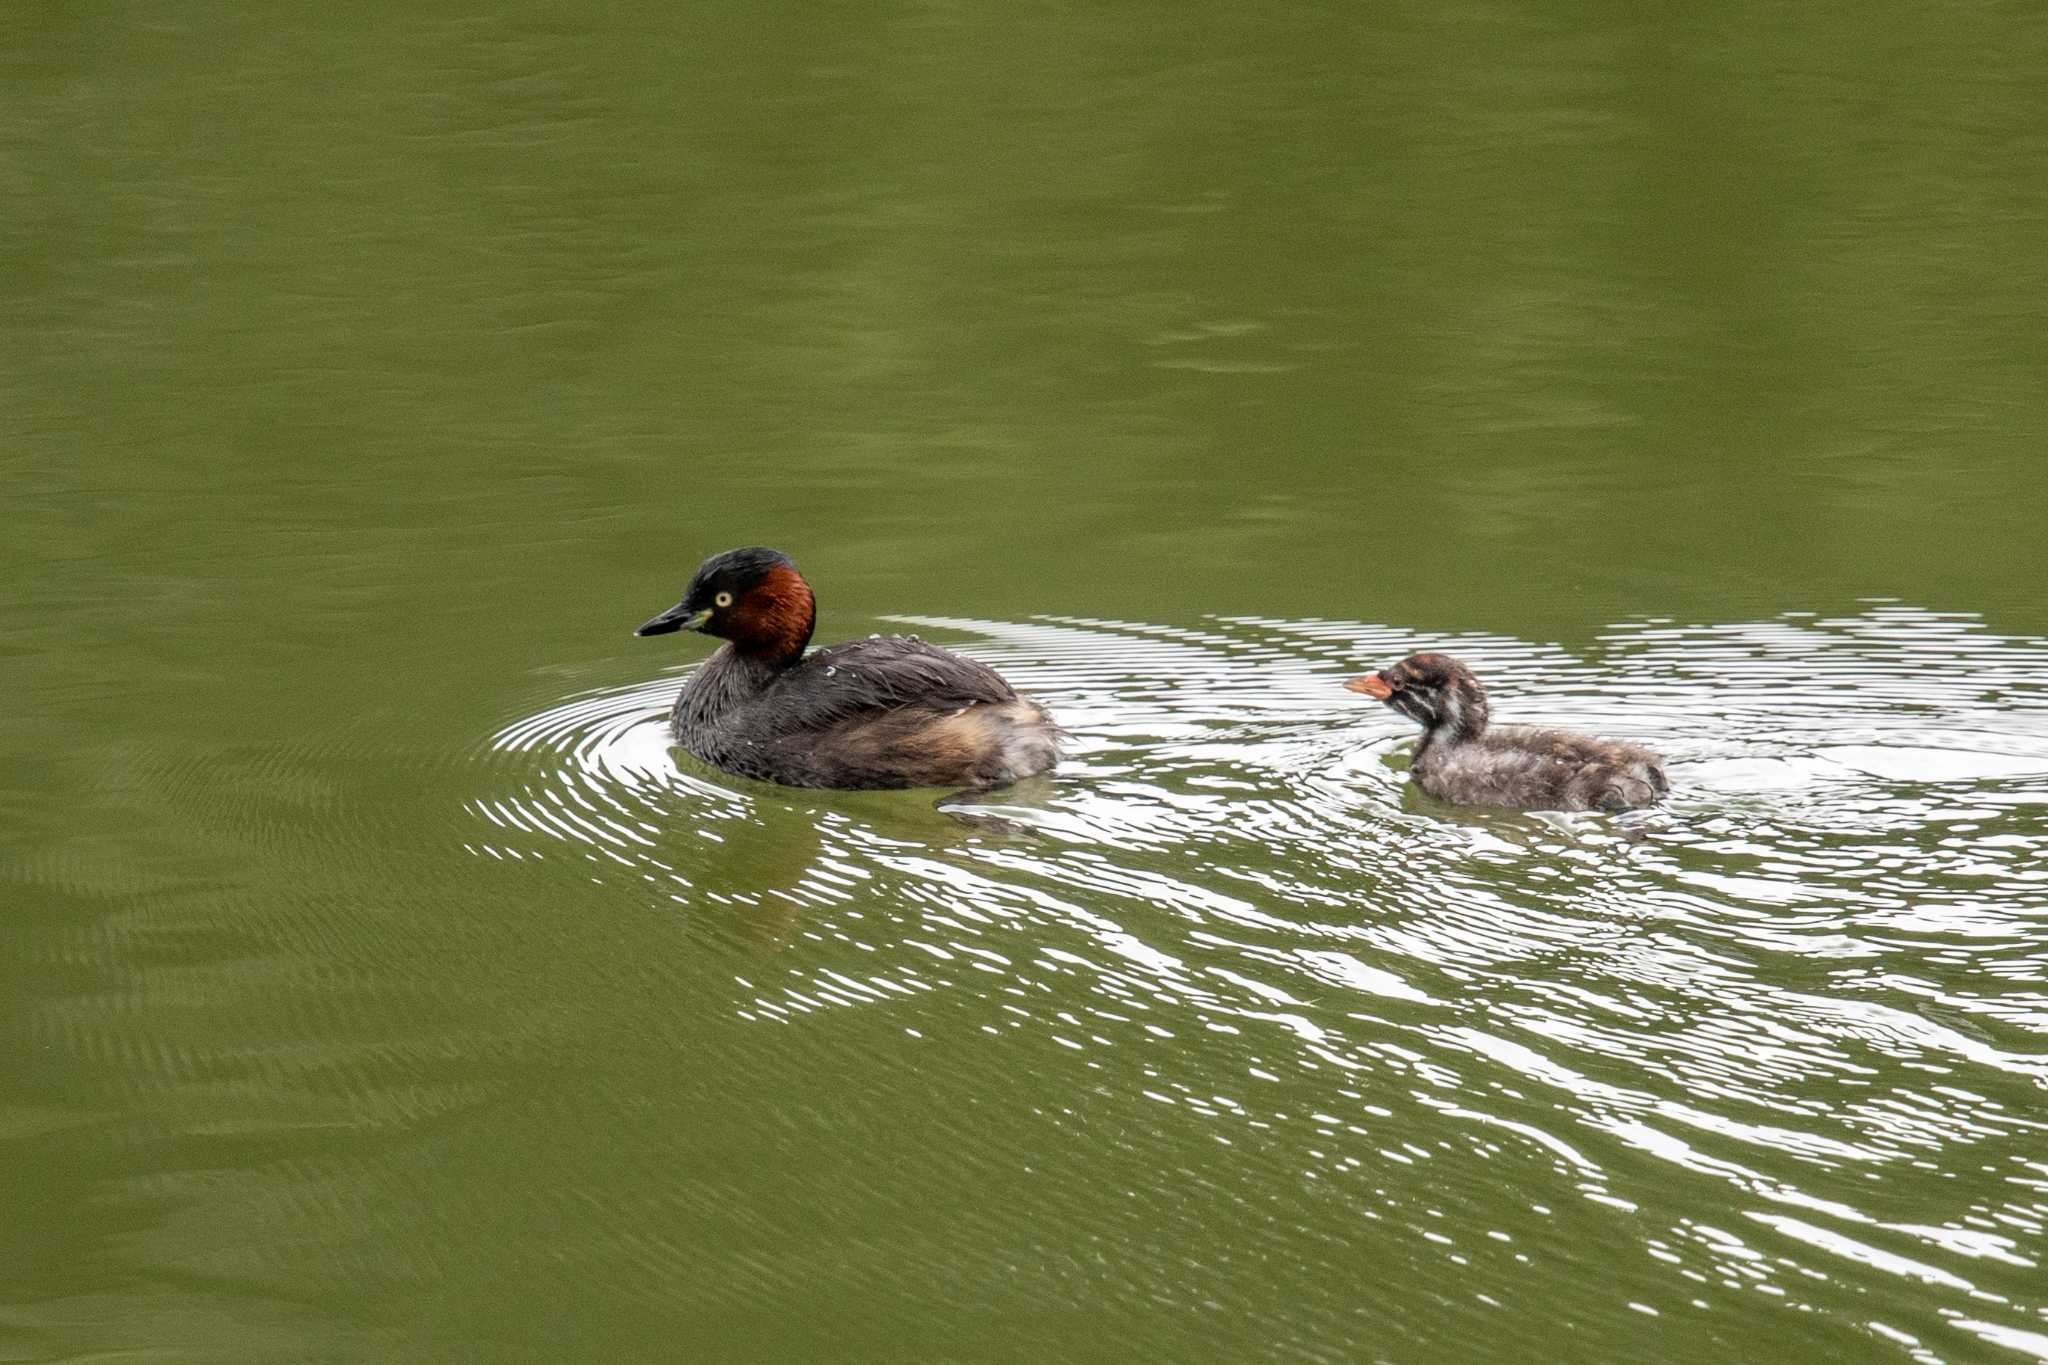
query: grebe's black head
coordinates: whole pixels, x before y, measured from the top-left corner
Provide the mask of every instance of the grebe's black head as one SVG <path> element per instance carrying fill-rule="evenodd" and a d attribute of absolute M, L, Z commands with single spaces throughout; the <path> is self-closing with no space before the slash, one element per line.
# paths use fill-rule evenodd
<path fill-rule="evenodd" d="M 638 627 L 638 637 L 689 629 L 731 640 L 739 653 L 776 662 L 793 662 L 807 646 L 815 621 L 815 603 L 811 590 L 788 556 L 772 549 L 753 547 L 728 551 L 708 559 L 695 573 L 680 603 Z"/>
<path fill-rule="evenodd" d="M 1484 691 L 1471 671 L 1451 656 L 1434 653 L 1414 654 L 1383 670 L 1346 682 L 1346 688 L 1377 699 L 1433 731 L 1441 727 L 1453 738 L 1474 738 L 1485 730 L 1490 713 Z"/>

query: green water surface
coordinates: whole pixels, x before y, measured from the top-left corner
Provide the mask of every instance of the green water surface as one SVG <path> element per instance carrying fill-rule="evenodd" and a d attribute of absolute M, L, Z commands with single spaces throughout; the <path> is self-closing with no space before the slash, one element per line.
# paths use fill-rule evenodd
<path fill-rule="evenodd" d="M 92 6 L 17 0 L 0 23 L 0 1122 L 0 1360 L 1992 1360 L 2048 1358 L 2048 992 L 2048 645 L 2048 15 L 2023 5 L 1104 5 Z M 924 618 L 1052 704 L 1077 736 L 1074 762 L 982 825 L 912 795 L 787 795 L 665 762 L 655 717 L 697 641 L 630 639 L 707 552 L 761 542 L 793 553 L 820 593 L 822 641 Z M 1409 647 L 1463 641 L 1520 709 L 1664 745 L 1684 799 L 1647 827 L 1459 816 L 1401 791 L 1402 731 L 1334 684 Z"/>

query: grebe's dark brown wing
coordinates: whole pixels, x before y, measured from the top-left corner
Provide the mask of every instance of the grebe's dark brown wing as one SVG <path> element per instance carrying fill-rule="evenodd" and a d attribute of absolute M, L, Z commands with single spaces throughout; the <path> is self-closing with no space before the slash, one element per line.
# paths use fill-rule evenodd
<path fill-rule="evenodd" d="M 911 709 L 942 714 L 981 704 L 998 704 L 1017 700 L 1017 692 L 994 670 L 972 659 L 911 637 L 881 636 L 816 650 L 778 679 L 772 690 L 774 704 L 792 727 L 821 731 L 858 717 Z"/>

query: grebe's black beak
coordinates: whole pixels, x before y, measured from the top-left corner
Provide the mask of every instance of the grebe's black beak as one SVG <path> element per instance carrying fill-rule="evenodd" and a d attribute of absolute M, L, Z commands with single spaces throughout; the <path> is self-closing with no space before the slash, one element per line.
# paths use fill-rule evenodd
<path fill-rule="evenodd" d="M 640 637 L 652 636 L 684 630 L 700 630 L 712 615 L 709 608 L 690 609 L 687 602 L 680 603 L 646 622 L 637 628 L 634 634 Z"/>

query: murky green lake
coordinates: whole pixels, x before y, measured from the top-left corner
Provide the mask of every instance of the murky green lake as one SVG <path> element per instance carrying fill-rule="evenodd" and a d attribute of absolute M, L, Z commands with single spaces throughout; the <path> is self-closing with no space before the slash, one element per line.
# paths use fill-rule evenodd
<path fill-rule="evenodd" d="M 1990 1361 L 2048 1359 L 2048 1028 L 2048 21 L 2024 7 L 1237 6 L 947 6 L 86 7 L 22 0 L 0 15 L 0 1046 L 0 1359 L 195 1361 Z M 992 796 L 793 792 L 725 778 L 669 748 L 662 713 L 705 641 L 629 637 L 710 551 L 765 542 L 795 555 L 821 596 L 820 640 L 911 629 L 983 657 L 1056 711 L 1076 738 L 1059 773 Z M 1469 813 L 1406 789 L 1413 733 L 1340 680 L 1426 645 L 1473 661 L 1501 714 L 1648 741 L 1670 757 L 1675 799 L 1628 818 Z"/>

